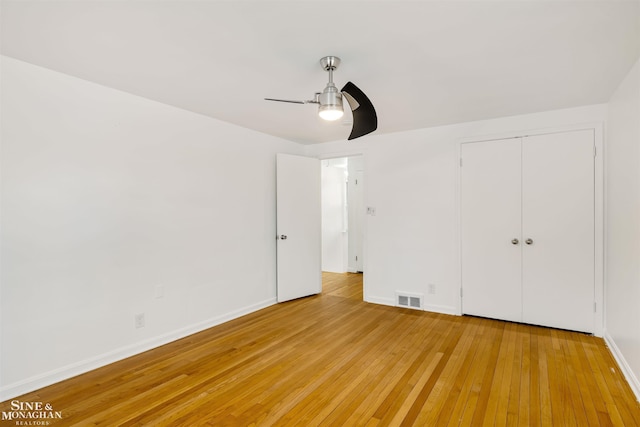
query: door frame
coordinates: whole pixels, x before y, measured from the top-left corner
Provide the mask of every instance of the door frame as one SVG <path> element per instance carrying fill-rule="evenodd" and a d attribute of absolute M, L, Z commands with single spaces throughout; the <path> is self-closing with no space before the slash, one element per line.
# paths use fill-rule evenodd
<path fill-rule="evenodd" d="M 595 252 L 594 258 L 594 323 L 593 334 L 598 337 L 603 337 L 605 328 L 605 273 L 604 269 L 605 249 L 605 226 L 606 222 L 605 211 L 605 175 L 604 126 L 602 122 L 594 122 L 575 125 L 556 126 L 531 130 L 512 131 L 496 134 L 489 134 L 459 138 L 457 142 L 456 165 L 457 170 L 456 179 L 455 197 L 457 221 L 456 233 L 457 263 L 457 277 L 459 293 L 457 300 L 457 314 L 462 316 L 462 260 L 461 253 L 462 249 L 461 230 L 461 152 L 462 144 L 503 139 L 585 130 L 593 130 L 595 150 L 594 165 L 594 245 Z"/>
<path fill-rule="evenodd" d="M 363 208 L 367 203 L 367 165 L 366 154 L 362 151 L 356 149 L 354 150 L 344 150 L 333 152 L 320 154 L 315 156 L 319 161 L 349 157 L 354 157 L 358 156 L 362 157 L 363 167 L 363 179 L 364 183 L 363 192 Z M 368 220 L 366 214 L 362 223 L 362 231 L 363 237 L 362 246 L 363 266 L 362 264 L 363 284 L 363 301 L 370 302 L 367 281 L 367 277 L 366 273 L 368 268 L 367 263 L 368 258 L 367 253 L 367 238 Z"/>

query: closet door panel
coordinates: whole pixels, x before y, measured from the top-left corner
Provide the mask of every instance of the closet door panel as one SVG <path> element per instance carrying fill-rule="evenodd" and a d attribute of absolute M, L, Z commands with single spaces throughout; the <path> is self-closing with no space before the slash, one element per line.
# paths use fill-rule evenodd
<path fill-rule="evenodd" d="M 594 328 L 593 304 L 594 296 L 594 135 L 592 130 L 525 137 L 522 142 L 522 182 L 523 260 L 523 322 L 586 332 L 592 332 Z M 532 242 L 527 244 L 529 238 Z"/>
<path fill-rule="evenodd" d="M 521 322 L 522 311 L 521 300 L 521 171 L 521 148 L 520 139 L 499 140 L 461 144 L 461 255 L 463 296 L 462 303 L 463 313 L 468 314 Z M 512 239 L 517 239 L 517 243 L 512 243 Z"/>

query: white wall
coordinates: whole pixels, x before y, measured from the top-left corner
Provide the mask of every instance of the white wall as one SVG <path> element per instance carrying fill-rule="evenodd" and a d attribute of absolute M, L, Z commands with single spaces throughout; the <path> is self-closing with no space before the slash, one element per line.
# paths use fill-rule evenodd
<path fill-rule="evenodd" d="M 2 61 L 2 204 L 1 341 L 0 401 L 149 348 L 275 302 L 275 153 L 302 154 L 302 146 L 4 57 Z M 146 327 L 134 329 L 134 314 L 145 313 Z"/>
<path fill-rule="evenodd" d="M 392 134 L 374 134 L 351 141 L 343 141 L 307 146 L 306 155 L 328 158 L 363 153 L 365 162 L 365 206 L 376 207 L 376 216 L 367 216 L 365 224 L 365 246 L 364 284 L 365 301 L 393 305 L 396 290 L 425 295 L 425 309 L 445 313 L 458 313 L 460 300 L 458 222 L 457 224 L 458 146 L 461 139 L 479 136 L 498 136 L 506 133 L 605 121 L 607 105 L 594 105 L 584 107 L 425 129 Z M 435 284 L 436 294 L 428 294 L 428 284 Z"/>
<path fill-rule="evenodd" d="M 627 378 L 635 389 L 636 395 L 640 398 L 640 318 L 640 60 L 630 72 L 610 100 L 607 127 L 607 230 L 606 247 L 607 251 L 606 274 L 606 338 L 621 366 L 626 370 Z"/>

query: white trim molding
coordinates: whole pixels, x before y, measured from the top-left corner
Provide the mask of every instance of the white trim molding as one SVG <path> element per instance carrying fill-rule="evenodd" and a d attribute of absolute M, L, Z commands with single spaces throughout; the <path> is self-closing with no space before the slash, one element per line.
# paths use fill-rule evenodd
<path fill-rule="evenodd" d="M 460 316 L 458 308 L 454 306 L 439 305 L 429 304 L 424 304 L 424 311 L 436 313 L 449 315 Z"/>
<path fill-rule="evenodd" d="M 365 302 L 382 305 L 390 306 L 394 307 L 396 306 L 395 301 L 393 298 L 389 298 L 372 296 L 367 296 L 364 300 Z"/>
<path fill-rule="evenodd" d="M 0 401 L 8 400 L 29 392 L 39 389 L 127 358 L 164 345 L 248 314 L 270 306 L 276 304 L 276 298 L 271 298 L 261 302 L 209 319 L 172 332 L 151 338 L 144 341 L 127 346 L 81 361 L 32 377 L 16 383 L 7 385 L 0 388 Z"/>

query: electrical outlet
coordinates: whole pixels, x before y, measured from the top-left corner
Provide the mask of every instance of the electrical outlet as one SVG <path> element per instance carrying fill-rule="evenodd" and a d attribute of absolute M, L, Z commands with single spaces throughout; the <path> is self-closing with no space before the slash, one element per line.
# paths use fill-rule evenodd
<path fill-rule="evenodd" d="M 136 314 L 134 318 L 135 322 L 135 328 L 143 328 L 145 325 L 145 317 L 144 313 L 139 313 L 141 314 Z"/>
<path fill-rule="evenodd" d="M 428 294 L 436 294 L 436 285 L 434 284 L 428 284 Z"/>
<path fill-rule="evenodd" d="M 367 207 L 367 209 L 366 213 L 371 216 L 376 216 L 376 208 L 374 207 Z"/>

